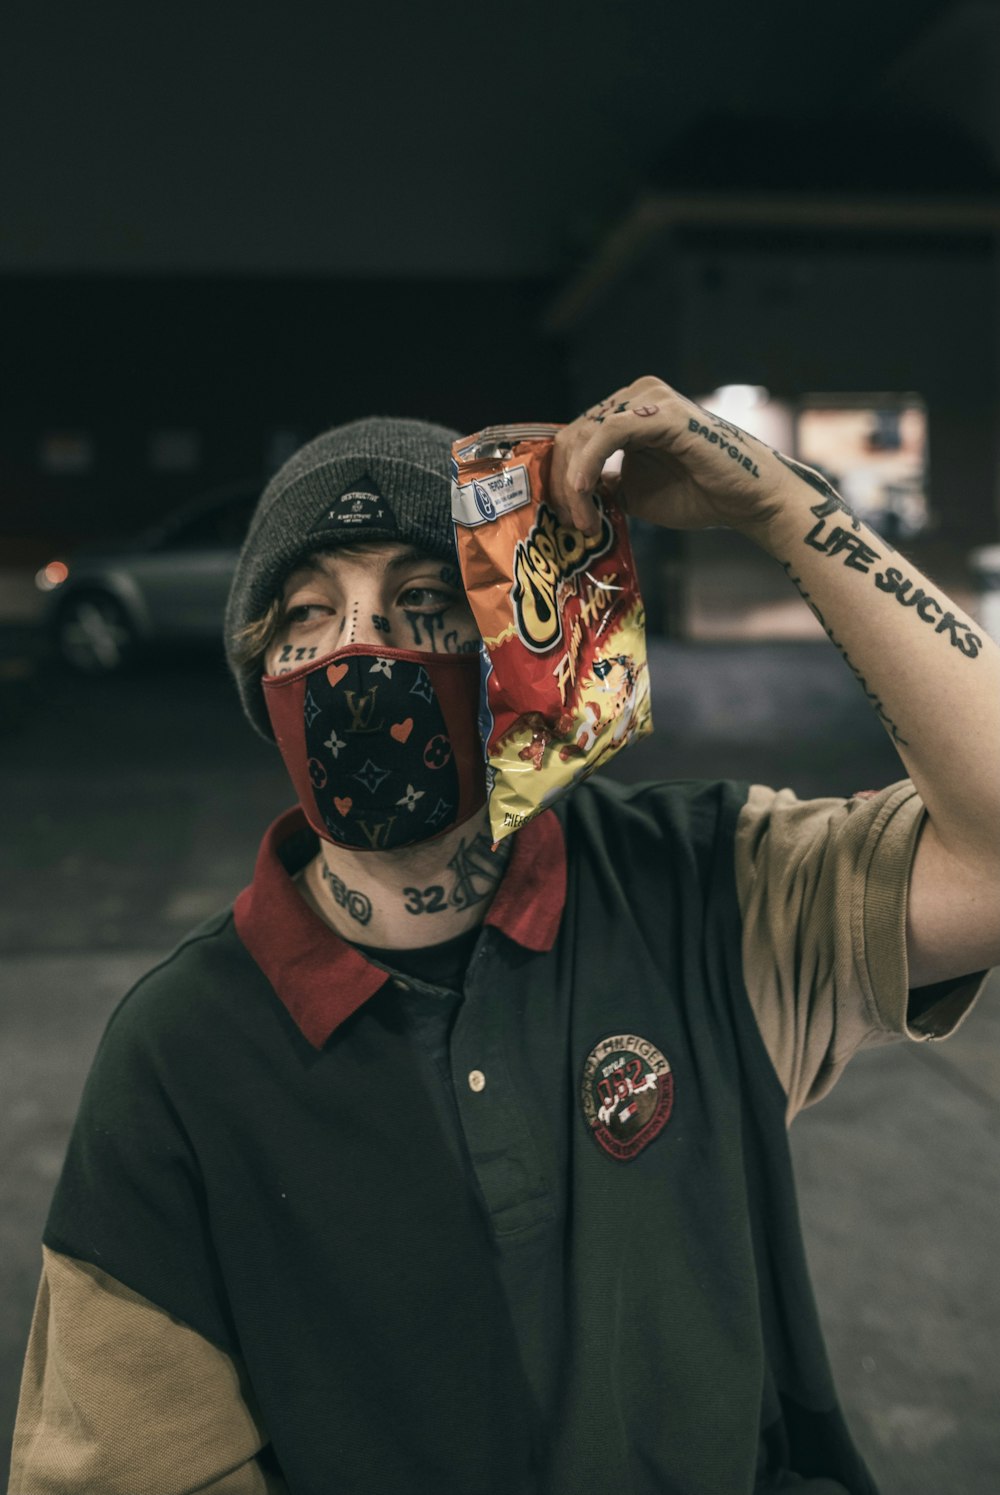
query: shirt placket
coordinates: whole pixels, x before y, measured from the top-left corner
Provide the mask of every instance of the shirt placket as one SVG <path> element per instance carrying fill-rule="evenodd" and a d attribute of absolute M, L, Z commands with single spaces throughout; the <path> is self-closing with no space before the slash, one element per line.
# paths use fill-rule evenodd
<path fill-rule="evenodd" d="M 506 987 L 511 975 L 503 969 L 494 943 L 499 937 L 487 929 L 471 961 L 465 980 L 464 999 L 455 1020 L 448 1052 L 455 1098 L 468 1155 L 496 1236 L 511 1236 L 542 1228 L 554 1219 L 555 1205 L 551 1181 L 547 1178 L 504 1042 Z"/>

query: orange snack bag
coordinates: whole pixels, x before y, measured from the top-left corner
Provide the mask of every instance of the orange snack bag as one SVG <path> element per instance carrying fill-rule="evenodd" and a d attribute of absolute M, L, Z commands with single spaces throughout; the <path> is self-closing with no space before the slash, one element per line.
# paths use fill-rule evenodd
<path fill-rule="evenodd" d="M 599 496 L 602 526 L 595 537 L 561 524 L 546 500 L 556 424 L 493 426 L 453 444 L 452 508 L 462 579 L 484 643 L 480 730 L 486 757 L 489 816 L 496 843 L 523 825 L 631 741 L 652 731 L 643 609 L 624 512 Z"/>

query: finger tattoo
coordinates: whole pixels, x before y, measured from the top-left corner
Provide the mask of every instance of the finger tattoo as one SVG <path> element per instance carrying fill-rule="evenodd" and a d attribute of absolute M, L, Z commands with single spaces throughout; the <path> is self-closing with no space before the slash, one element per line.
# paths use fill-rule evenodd
<path fill-rule="evenodd" d="M 586 419 L 599 424 L 604 422 L 608 414 L 618 414 L 628 412 L 630 401 L 625 400 L 615 404 L 614 397 L 605 400 L 599 405 L 593 408 L 593 412 L 587 411 Z"/>

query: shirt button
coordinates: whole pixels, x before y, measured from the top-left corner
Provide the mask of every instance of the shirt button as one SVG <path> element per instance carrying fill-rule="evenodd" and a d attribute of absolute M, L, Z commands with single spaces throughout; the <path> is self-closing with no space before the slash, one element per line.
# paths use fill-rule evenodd
<path fill-rule="evenodd" d="M 471 1090 L 476 1093 L 480 1092 L 485 1088 L 486 1082 L 486 1078 L 482 1071 L 477 1069 L 471 1071 L 468 1076 L 468 1083 Z"/>

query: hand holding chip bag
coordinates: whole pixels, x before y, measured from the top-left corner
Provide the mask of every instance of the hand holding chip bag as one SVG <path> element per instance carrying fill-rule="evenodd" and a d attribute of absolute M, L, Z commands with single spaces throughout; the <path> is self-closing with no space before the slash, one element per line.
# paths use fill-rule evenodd
<path fill-rule="evenodd" d="M 480 729 L 486 756 L 490 822 L 495 842 L 516 830 L 631 741 L 651 731 L 644 617 L 625 516 L 616 505 L 595 496 L 601 521 L 592 535 L 561 523 L 546 498 L 557 425 L 492 426 L 453 445 L 453 516 L 465 589 L 484 643 Z"/>

